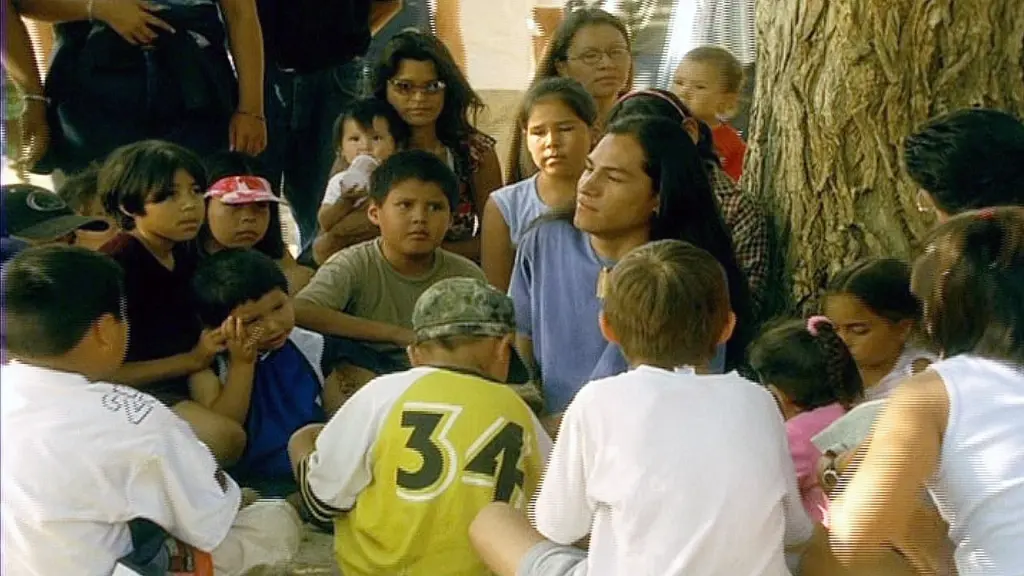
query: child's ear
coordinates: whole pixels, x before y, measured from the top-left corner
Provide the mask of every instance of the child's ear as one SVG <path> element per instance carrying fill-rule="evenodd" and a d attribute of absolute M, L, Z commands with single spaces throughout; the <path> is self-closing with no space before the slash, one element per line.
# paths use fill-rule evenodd
<path fill-rule="evenodd" d="M 598 322 L 601 333 L 605 340 L 613 344 L 619 344 L 618 339 L 608 322 L 603 309 L 599 314 Z"/>
<path fill-rule="evenodd" d="M 367 208 L 367 216 L 371 223 L 380 228 L 380 207 L 376 200 L 371 198 Z"/>
<path fill-rule="evenodd" d="M 718 342 L 719 345 L 725 344 L 731 338 L 735 328 L 737 319 L 733 311 L 729 310 L 727 321 L 719 337 Z"/>
<path fill-rule="evenodd" d="M 118 351 L 117 348 L 123 345 L 124 335 L 125 330 L 124 321 L 116 319 L 114 315 L 107 313 L 100 317 L 95 323 L 93 327 L 93 334 L 98 345 L 106 351 Z"/>

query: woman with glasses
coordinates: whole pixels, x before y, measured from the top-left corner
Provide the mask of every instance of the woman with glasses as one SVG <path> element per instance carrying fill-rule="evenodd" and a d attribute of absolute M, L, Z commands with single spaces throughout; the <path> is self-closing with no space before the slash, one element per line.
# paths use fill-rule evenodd
<path fill-rule="evenodd" d="M 478 262 L 480 258 L 480 215 L 491 193 L 502 186 L 501 167 L 494 148 L 494 139 L 475 128 L 476 115 L 484 106 L 442 42 L 432 35 L 410 30 L 397 34 L 385 47 L 381 57 L 371 73 L 371 96 L 388 101 L 409 126 L 411 134 L 410 147 L 435 153 L 458 175 L 460 186 L 460 203 L 452 207 L 453 219 L 444 248 Z"/>
<path fill-rule="evenodd" d="M 633 64 L 631 41 L 625 24 L 611 13 L 595 8 L 582 8 L 570 12 L 555 31 L 536 70 L 531 87 L 548 78 L 567 77 L 578 81 L 596 101 L 598 112 L 598 130 L 604 119 L 619 97 L 631 89 Z M 537 172 L 522 137 L 523 126 L 517 126 L 513 133 L 508 164 L 508 182 L 517 182 L 531 176 Z"/>

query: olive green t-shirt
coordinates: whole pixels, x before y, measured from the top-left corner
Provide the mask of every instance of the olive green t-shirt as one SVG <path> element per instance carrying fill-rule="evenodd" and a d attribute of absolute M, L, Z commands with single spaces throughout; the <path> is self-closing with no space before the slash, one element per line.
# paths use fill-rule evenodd
<path fill-rule="evenodd" d="M 486 281 L 482 270 L 468 258 L 437 248 L 433 267 L 426 274 L 417 277 L 405 276 L 394 269 L 384 256 L 378 238 L 345 248 L 331 256 L 318 270 L 307 286 L 299 292 L 295 299 L 340 311 L 353 316 L 410 328 L 413 310 L 420 295 L 438 281 L 455 277 L 469 277 Z M 372 347 L 386 353 L 393 352 L 404 357 L 405 351 L 391 343 L 369 343 Z"/>

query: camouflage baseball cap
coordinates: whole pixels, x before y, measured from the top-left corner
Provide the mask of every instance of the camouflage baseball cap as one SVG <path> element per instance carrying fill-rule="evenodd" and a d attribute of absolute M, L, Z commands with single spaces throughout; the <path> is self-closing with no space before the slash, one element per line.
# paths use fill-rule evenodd
<path fill-rule="evenodd" d="M 449 278 L 436 283 L 423 293 L 417 301 L 412 317 L 412 322 L 417 342 L 455 336 L 502 336 L 515 332 L 515 315 L 512 301 L 508 296 L 479 280 L 468 278 Z"/>
<path fill-rule="evenodd" d="M 510 297 L 480 280 L 469 278 L 449 278 L 436 283 L 423 293 L 417 301 L 412 317 L 413 329 L 418 343 L 445 337 L 464 336 L 501 337 L 516 332 L 514 305 Z M 514 349 L 507 382 L 515 384 L 522 384 L 530 381 L 530 371 Z"/>

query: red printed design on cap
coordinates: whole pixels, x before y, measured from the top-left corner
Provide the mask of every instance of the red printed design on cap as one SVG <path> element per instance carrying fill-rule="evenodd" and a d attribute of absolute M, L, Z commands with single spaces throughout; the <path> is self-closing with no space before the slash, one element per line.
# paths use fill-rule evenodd
<path fill-rule="evenodd" d="M 233 205 L 266 202 L 280 202 L 279 198 L 274 195 L 270 184 L 266 179 L 255 176 L 229 176 L 216 181 L 208 190 L 205 196 L 209 198 L 217 198 L 226 204 Z"/>

